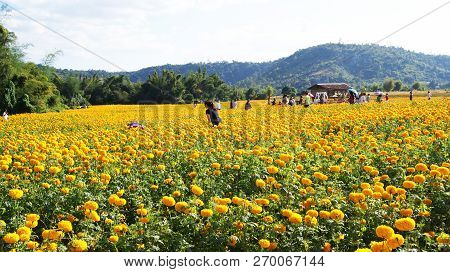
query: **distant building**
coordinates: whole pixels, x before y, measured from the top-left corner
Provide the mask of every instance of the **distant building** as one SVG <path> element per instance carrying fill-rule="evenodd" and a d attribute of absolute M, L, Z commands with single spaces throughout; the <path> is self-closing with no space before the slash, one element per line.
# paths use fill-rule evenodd
<path fill-rule="evenodd" d="M 336 98 L 345 96 L 349 87 L 350 87 L 348 84 L 344 83 L 318 83 L 308 88 L 308 89 L 315 97 L 316 93 L 318 93 L 322 92 L 326 92 L 329 98 Z"/>

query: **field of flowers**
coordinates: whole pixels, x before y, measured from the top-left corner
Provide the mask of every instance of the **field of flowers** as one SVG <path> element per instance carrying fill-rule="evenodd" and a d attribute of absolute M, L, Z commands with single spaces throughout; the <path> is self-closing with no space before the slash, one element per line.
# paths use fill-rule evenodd
<path fill-rule="evenodd" d="M 223 122 L 219 128 L 213 128 L 207 124 L 203 106 L 195 108 L 190 105 L 133 106 L 96 106 L 88 109 L 51 113 L 12 116 L 9 122 L 0 122 L 0 251 L 449 251 L 450 166 L 449 116 L 450 104 L 448 98 L 416 99 L 412 102 L 402 97 L 384 103 L 315 105 L 309 108 L 269 106 L 262 102 L 255 102 L 251 111 L 244 111 L 242 102 L 236 110 L 223 109 L 220 113 Z M 146 126 L 145 130 L 127 129 L 126 123 L 133 120 L 141 120 Z"/>

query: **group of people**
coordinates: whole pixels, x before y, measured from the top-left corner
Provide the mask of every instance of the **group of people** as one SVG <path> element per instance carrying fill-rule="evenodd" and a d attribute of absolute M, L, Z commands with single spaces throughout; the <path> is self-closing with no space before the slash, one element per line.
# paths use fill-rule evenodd
<path fill-rule="evenodd" d="M 298 100 L 294 100 L 296 99 L 292 96 L 290 98 L 286 95 L 283 95 L 282 99 L 278 103 L 278 105 L 284 106 L 288 106 L 303 105 L 306 107 L 308 107 L 312 104 L 313 100 L 313 98 L 312 94 L 308 93 L 307 93 L 304 99 L 303 96 L 300 96 Z M 277 105 L 277 101 L 276 98 L 273 98 L 271 105 Z"/>

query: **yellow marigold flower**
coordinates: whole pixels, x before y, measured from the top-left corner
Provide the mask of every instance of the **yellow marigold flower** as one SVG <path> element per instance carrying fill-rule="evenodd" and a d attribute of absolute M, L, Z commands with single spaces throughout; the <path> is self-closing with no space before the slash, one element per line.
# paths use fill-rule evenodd
<path fill-rule="evenodd" d="M 136 213 L 140 216 L 146 216 L 148 213 L 147 209 L 143 208 L 138 208 L 136 211 Z"/>
<path fill-rule="evenodd" d="M 176 202 L 175 201 L 173 197 L 164 196 L 162 199 L 162 202 L 165 206 L 170 207 L 174 206 Z"/>
<path fill-rule="evenodd" d="M 302 171 L 304 169 L 303 165 L 300 164 L 296 166 L 296 170 L 298 171 Z"/>
<path fill-rule="evenodd" d="M 407 170 L 408 173 L 412 173 L 415 172 L 415 168 L 411 167 L 408 167 Z"/>
<path fill-rule="evenodd" d="M 245 227 L 245 223 L 244 223 L 240 221 L 238 221 L 234 222 L 235 229 L 236 228 L 240 230 L 244 228 Z"/>
<path fill-rule="evenodd" d="M 274 221 L 272 216 L 265 216 L 261 219 L 264 221 L 268 223 L 272 223 Z"/>
<path fill-rule="evenodd" d="M 400 210 L 400 213 L 402 216 L 409 217 L 413 214 L 413 210 L 410 208 L 406 208 L 408 209 L 404 209 Z"/>
<path fill-rule="evenodd" d="M 177 197 L 181 196 L 181 192 L 177 190 L 173 192 L 172 195 L 173 197 Z"/>
<path fill-rule="evenodd" d="M 216 169 L 220 169 L 221 165 L 220 163 L 212 163 L 211 166 L 211 168 Z"/>
<path fill-rule="evenodd" d="M 88 201 L 84 204 L 84 208 L 87 209 L 95 211 L 98 209 L 98 204 L 94 201 Z"/>
<path fill-rule="evenodd" d="M 290 217 L 292 215 L 293 211 L 289 209 L 283 209 L 282 211 L 281 209 L 281 214 L 285 217 Z"/>
<path fill-rule="evenodd" d="M 316 217 L 320 214 L 315 210 L 308 210 L 307 212 L 307 216 L 308 215 L 312 217 Z"/>
<path fill-rule="evenodd" d="M 403 245 L 404 243 L 404 239 L 402 235 L 398 234 L 394 234 L 389 238 L 387 239 L 387 243 L 390 248 L 395 249 Z"/>
<path fill-rule="evenodd" d="M 416 183 L 415 185 L 415 182 L 411 181 L 404 181 L 403 183 L 403 187 L 407 189 L 411 189 L 415 187 Z"/>
<path fill-rule="evenodd" d="M 391 250 L 387 243 L 387 242 L 383 241 L 385 242 L 372 242 L 371 245 L 371 251 L 374 252 L 390 252 Z"/>
<path fill-rule="evenodd" d="M 213 211 L 210 209 L 202 209 L 200 213 L 202 217 L 211 217 L 213 215 Z"/>
<path fill-rule="evenodd" d="M 278 201 L 280 200 L 280 196 L 276 194 L 271 194 L 267 197 L 271 200 L 274 201 Z"/>
<path fill-rule="evenodd" d="M 390 227 L 385 225 L 381 225 L 376 228 L 376 235 L 379 237 L 387 240 L 388 239 L 392 236 L 394 235 L 394 230 Z"/>
<path fill-rule="evenodd" d="M 194 178 L 197 176 L 197 172 L 190 172 L 188 175 L 189 177 L 193 179 Z"/>
<path fill-rule="evenodd" d="M 443 176 L 450 174 L 450 169 L 446 167 L 439 167 L 438 166 L 437 171 L 439 171 L 439 173 Z"/>
<path fill-rule="evenodd" d="M 257 187 L 261 188 L 265 186 L 267 184 L 261 179 L 257 179 L 255 183 Z"/>
<path fill-rule="evenodd" d="M 344 214 L 341 210 L 337 209 L 333 209 L 330 213 L 330 217 L 333 219 L 338 220 L 342 220 L 344 218 Z"/>
<path fill-rule="evenodd" d="M 122 223 L 123 224 L 115 225 L 113 229 L 116 234 L 121 235 L 122 235 L 128 231 L 128 227 L 127 225 Z"/>
<path fill-rule="evenodd" d="M 413 179 L 414 181 L 415 182 L 420 184 L 426 181 L 426 179 L 424 175 L 420 174 L 416 175 L 415 175 Z"/>
<path fill-rule="evenodd" d="M 428 169 L 427 165 L 426 165 L 423 163 L 418 163 L 415 167 L 416 170 L 419 171 L 428 171 Z"/>
<path fill-rule="evenodd" d="M 326 211 L 320 211 L 319 213 L 319 217 L 323 219 L 329 219 L 330 217 L 330 212 Z"/>
<path fill-rule="evenodd" d="M 115 244 L 116 243 L 119 241 L 119 237 L 115 235 L 111 235 L 108 239 L 110 242 Z"/>
<path fill-rule="evenodd" d="M 53 166 L 49 168 L 49 172 L 52 174 L 56 174 L 60 172 L 61 170 L 61 168 L 54 166 Z"/>
<path fill-rule="evenodd" d="M 83 240 L 77 239 L 73 239 L 71 243 L 71 251 L 76 252 L 81 252 L 86 251 L 88 247 L 87 242 L 86 242 Z"/>
<path fill-rule="evenodd" d="M 402 218 L 395 221 L 395 226 L 398 230 L 403 231 L 410 231 L 414 229 L 415 227 L 415 223 L 414 219 L 407 217 L 406 218 Z"/>
<path fill-rule="evenodd" d="M 372 252 L 372 250 L 368 248 L 359 248 L 354 252 Z"/>
<path fill-rule="evenodd" d="M 440 244 L 448 244 L 446 245 L 450 244 L 450 235 L 445 233 L 441 233 L 436 239 L 436 241 Z"/>
<path fill-rule="evenodd" d="M 175 210 L 178 212 L 186 212 L 190 209 L 188 209 L 189 204 L 183 201 L 180 202 L 176 203 L 175 206 Z"/>
<path fill-rule="evenodd" d="M 329 170 L 332 172 L 336 172 L 334 173 L 340 172 L 341 168 L 340 170 L 340 166 L 334 165 L 335 166 L 331 166 Z"/>
<path fill-rule="evenodd" d="M 33 228 L 37 227 L 38 223 L 37 221 L 26 221 L 25 226 L 29 228 Z"/>
<path fill-rule="evenodd" d="M 71 232 L 72 230 L 72 226 L 71 222 L 66 220 L 61 220 L 63 221 L 58 222 L 58 228 L 63 230 L 65 232 Z"/>
<path fill-rule="evenodd" d="M 202 195 L 204 191 L 203 190 L 202 188 L 196 185 L 192 185 L 191 187 L 191 191 L 194 195 L 198 196 Z"/>
<path fill-rule="evenodd" d="M 440 177 L 441 175 L 441 173 L 437 170 L 431 170 L 429 174 L 430 174 L 430 176 L 436 177 Z"/>
<path fill-rule="evenodd" d="M 71 182 L 73 182 L 76 178 L 76 176 L 74 175 L 68 175 L 65 177 L 66 181 Z"/>
<path fill-rule="evenodd" d="M 3 237 L 3 241 L 8 244 L 14 244 L 18 242 L 20 238 L 18 234 L 16 233 L 8 233 Z"/>
<path fill-rule="evenodd" d="M 6 225 L 6 222 L 4 220 L 0 220 L 0 231 L 2 231 Z"/>
<path fill-rule="evenodd" d="M 271 174 L 274 174 L 278 173 L 279 169 L 275 166 L 271 166 L 267 167 L 267 172 Z"/>
<path fill-rule="evenodd" d="M 29 241 L 28 243 L 27 241 L 27 245 L 26 243 L 28 249 L 32 250 L 37 248 L 39 245 L 39 243 L 34 241 Z"/>
<path fill-rule="evenodd" d="M 312 181 L 308 178 L 302 178 L 301 183 L 306 186 L 310 186 L 312 183 Z"/>
<path fill-rule="evenodd" d="M 221 214 L 223 214 L 227 212 L 228 210 L 228 206 L 226 205 L 216 205 L 215 207 L 215 211 Z"/>
<path fill-rule="evenodd" d="M 270 244 L 270 241 L 266 239 L 260 239 L 259 242 L 258 242 L 261 248 L 265 249 L 269 248 Z"/>
<path fill-rule="evenodd" d="M 157 166 L 157 170 L 164 171 L 166 167 L 165 166 L 165 165 L 160 164 L 158 165 Z"/>
<path fill-rule="evenodd" d="M 293 223 L 294 224 L 300 224 L 302 221 L 302 217 L 301 215 L 296 213 L 292 213 L 290 217 L 289 218 L 289 222 Z"/>
<path fill-rule="evenodd" d="M 29 221 L 38 221 L 40 218 L 41 217 L 37 214 L 27 214 L 26 216 L 26 220 Z"/>
<path fill-rule="evenodd" d="M 17 200 L 18 199 L 22 198 L 24 192 L 22 190 L 18 189 L 13 189 L 9 190 L 9 196 L 12 198 Z"/>
<path fill-rule="evenodd" d="M 253 214 L 258 214 L 262 212 L 262 207 L 258 205 L 252 205 L 251 208 L 250 212 Z"/>

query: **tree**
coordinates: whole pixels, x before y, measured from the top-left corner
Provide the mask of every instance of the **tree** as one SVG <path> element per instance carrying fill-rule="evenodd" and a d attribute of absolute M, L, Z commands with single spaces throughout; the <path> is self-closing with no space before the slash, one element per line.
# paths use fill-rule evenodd
<path fill-rule="evenodd" d="M 28 94 L 23 95 L 16 104 L 14 110 L 17 113 L 27 113 L 34 112 L 35 110 L 33 105 L 31 105 Z"/>
<path fill-rule="evenodd" d="M 11 111 L 14 107 L 16 103 L 15 86 L 13 82 L 9 80 L 9 84 L 0 90 L 0 109 L 5 109 Z"/>
<path fill-rule="evenodd" d="M 294 87 L 290 86 L 284 86 L 282 89 L 282 94 L 285 95 L 290 96 L 294 96 L 296 95 L 297 91 Z"/>
<path fill-rule="evenodd" d="M 392 79 L 385 79 L 383 83 L 383 90 L 387 92 L 392 91 L 394 87 L 394 80 Z"/>
<path fill-rule="evenodd" d="M 426 90 L 426 86 L 427 87 L 425 83 L 417 82 L 416 82 L 412 85 L 412 89 L 415 90 Z"/>
<path fill-rule="evenodd" d="M 257 94 L 257 90 L 254 88 L 249 88 L 246 92 L 245 96 L 247 100 L 251 100 L 255 98 Z"/>
<path fill-rule="evenodd" d="M 398 91 L 402 90 L 402 86 L 403 84 L 401 80 L 396 80 L 394 83 L 393 91 L 394 89 L 394 91 Z"/>
<path fill-rule="evenodd" d="M 265 89 L 265 91 L 264 91 L 266 95 L 268 100 L 268 104 L 270 105 L 271 101 L 270 103 L 271 98 L 275 93 L 275 89 L 270 85 L 268 85 Z"/>

